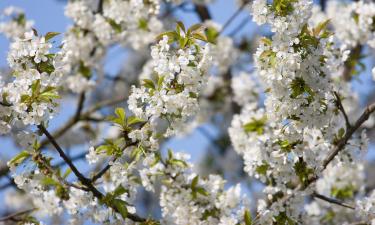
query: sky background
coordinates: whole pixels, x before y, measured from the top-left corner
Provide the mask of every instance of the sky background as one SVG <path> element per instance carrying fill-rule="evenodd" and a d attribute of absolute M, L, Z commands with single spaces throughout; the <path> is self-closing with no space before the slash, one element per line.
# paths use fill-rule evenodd
<path fill-rule="evenodd" d="M 27 19 L 32 19 L 35 23 L 35 27 L 41 35 L 51 31 L 63 33 L 72 22 L 64 16 L 64 7 L 66 3 L 64 1 L 50 0 L 0 0 L 0 11 L 11 5 L 25 9 Z M 183 138 L 175 138 L 167 143 L 163 148 L 171 148 L 176 151 L 184 151 L 192 154 L 192 161 L 199 161 L 203 153 L 210 142 L 205 136 L 198 132 L 193 133 Z M 233 14 L 237 8 L 235 1 L 225 0 L 217 0 L 215 3 L 210 5 L 209 8 L 214 20 L 221 24 L 225 23 Z M 124 61 L 128 55 L 124 50 L 118 47 L 109 50 L 105 63 L 105 70 L 110 74 L 115 74 L 122 68 Z M 372 67 L 368 66 L 366 72 L 357 80 L 353 81 L 354 89 L 360 93 L 363 105 L 366 101 L 366 97 L 373 85 L 369 71 Z M 61 113 L 51 123 L 51 131 L 62 124 L 75 112 L 75 106 L 70 99 L 62 102 L 62 108 Z M 5 157 L 9 158 L 17 153 L 17 149 L 9 139 L 0 137 L 0 159 Z M 184 12 L 180 10 L 175 13 L 180 16 L 180 20 L 184 22 L 187 27 L 200 21 L 195 13 Z M 0 35 L 0 66 L 3 67 L 7 65 L 6 59 L 9 43 L 5 37 Z M 251 36 L 257 33 L 261 33 L 261 28 L 255 26 L 253 22 L 248 22 L 241 32 L 236 35 L 237 38 L 243 35 Z M 246 19 L 251 20 L 248 11 L 243 11 L 223 34 L 228 34 L 238 25 Z M 206 125 L 205 127 L 213 137 L 217 132 L 210 126 Z M 4 195 L 0 191 L 0 212 L 4 210 L 2 202 Z M 371 153 L 368 157 L 372 159 L 375 158 L 375 154 Z M 373 61 L 367 60 L 366 65 L 371 65 Z M 56 40 L 58 43 L 61 39 L 61 35 Z M 85 164 L 78 162 L 78 167 Z M 6 180 L 0 180 L 0 184 Z M 78 151 L 87 150 L 87 149 L 76 150 Z"/>

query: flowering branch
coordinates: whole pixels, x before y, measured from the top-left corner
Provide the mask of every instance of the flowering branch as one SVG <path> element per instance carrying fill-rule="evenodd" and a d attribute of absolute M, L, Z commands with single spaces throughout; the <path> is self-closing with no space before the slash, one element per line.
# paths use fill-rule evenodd
<path fill-rule="evenodd" d="M 323 161 L 322 165 L 323 169 L 322 170 L 326 169 L 328 165 L 335 157 L 341 150 L 343 150 L 349 139 L 350 139 L 357 129 L 361 128 L 360 127 L 369 117 L 375 110 L 375 103 L 374 103 L 370 105 L 366 107 L 366 108 L 362 114 L 359 118 L 353 125 L 353 126 L 348 129 L 347 130 L 344 137 L 338 141 L 337 145 L 335 147 L 328 155 Z"/>

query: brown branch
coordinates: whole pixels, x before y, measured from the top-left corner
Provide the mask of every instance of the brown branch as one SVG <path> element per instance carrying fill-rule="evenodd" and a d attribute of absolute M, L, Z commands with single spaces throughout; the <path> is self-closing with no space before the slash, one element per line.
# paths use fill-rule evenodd
<path fill-rule="evenodd" d="M 52 134 L 52 136 L 56 139 L 60 138 L 63 135 L 69 130 L 78 122 L 81 120 L 86 120 L 84 119 L 90 117 L 91 114 L 105 107 L 111 106 L 122 102 L 126 100 L 126 97 L 122 97 L 120 98 L 104 100 L 100 102 L 97 103 L 90 108 L 84 112 L 82 112 L 78 120 L 76 120 L 76 115 L 75 115 L 69 119 L 68 120 L 65 124 L 65 125 L 61 127 Z M 49 139 L 44 139 L 46 140 L 41 141 L 41 147 L 43 147 L 49 144 Z"/>
<path fill-rule="evenodd" d="M 77 109 L 73 120 L 75 121 L 73 122 L 76 122 L 80 120 L 80 117 L 83 109 L 84 103 L 86 96 L 85 92 L 82 92 L 79 97 L 78 103 L 77 105 Z"/>
<path fill-rule="evenodd" d="M 334 90 L 334 94 L 336 98 L 336 104 L 339 110 L 340 110 L 344 117 L 346 124 L 346 128 L 349 129 L 350 129 L 351 125 L 350 121 L 346 112 L 342 104 L 341 98 L 340 98 L 339 94 L 335 91 Z"/>
<path fill-rule="evenodd" d="M 0 217 L 0 222 L 4 222 L 9 220 L 14 221 L 20 221 L 20 219 L 17 219 L 17 217 L 22 216 L 26 214 L 28 214 L 36 210 L 38 208 L 33 208 L 31 209 L 30 209 L 14 213 L 8 215 L 1 218 Z"/>
<path fill-rule="evenodd" d="M 250 1 L 248 0 L 244 0 L 242 4 L 235 12 L 224 24 L 222 28 L 218 33 L 219 36 L 234 20 L 241 12 L 246 6 Z M 249 18 L 246 20 L 250 20 Z"/>
<path fill-rule="evenodd" d="M 374 103 L 370 105 L 366 107 L 366 108 L 362 114 L 352 127 L 346 130 L 344 137 L 340 139 L 340 140 L 333 150 L 329 153 L 326 159 L 324 160 L 322 165 L 324 170 L 328 165 L 341 150 L 343 150 L 348 141 L 357 129 L 359 129 L 362 124 L 369 118 L 370 114 L 374 112 L 375 110 L 375 103 Z"/>
<path fill-rule="evenodd" d="M 369 117 L 375 110 L 375 103 L 374 103 L 370 105 L 366 107 L 366 108 L 362 114 L 357 120 L 354 125 L 347 130 L 344 136 L 344 137 L 339 140 L 337 145 L 334 148 L 323 161 L 322 165 L 322 169 L 321 172 L 323 172 L 329 164 L 341 150 L 343 150 L 349 140 L 355 132 Z M 316 176 L 312 176 L 314 177 L 310 177 L 308 181 L 304 185 L 300 184 L 295 187 L 291 194 L 286 196 L 281 199 L 281 203 L 284 203 L 294 196 L 294 195 L 300 191 L 304 190 L 317 180 L 320 177 Z M 259 219 L 259 213 L 255 219 Z"/>
<path fill-rule="evenodd" d="M 313 193 L 312 197 L 317 198 L 333 204 L 334 204 L 347 208 L 354 210 L 356 208 L 353 206 L 348 204 L 341 201 L 337 199 L 328 197 L 317 193 Z"/>
<path fill-rule="evenodd" d="M 203 22 L 207 20 L 211 20 L 212 18 L 210 13 L 208 9 L 205 5 L 197 4 L 195 4 L 195 10 L 201 21 Z"/>
<path fill-rule="evenodd" d="M 105 196 L 99 191 L 95 188 L 90 179 L 86 178 L 83 174 L 81 174 L 69 158 L 64 152 L 53 137 L 43 125 L 38 125 L 38 129 L 43 133 L 44 133 L 51 143 L 55 148 L 56 149 L 63 160 L 68 164 L 70 168 L 82 184 L 86 186 L 88 189 L 88 191 L 92 192 L 94 196 L 100 200 Z M 130 219 L 136 222 L 143 222 L 147 220 L 143 218 L 142 218 L 135 214 L 130 214 L 130 213 L 126 216 Z M 118 210 L 114 208 L 112 208 L 116 211 Z"/>

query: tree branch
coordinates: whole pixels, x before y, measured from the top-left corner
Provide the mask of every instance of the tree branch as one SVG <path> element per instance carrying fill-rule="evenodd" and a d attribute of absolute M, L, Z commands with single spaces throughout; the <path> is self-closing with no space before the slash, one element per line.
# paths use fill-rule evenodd
<path fill-rule="evenodd" d="M 20 220 L 16 218 L 25 214 L 28 214 L 36 210 L 38 208 L 33 208 L 31 209 L 30 209 L 14 213 L 8 215 L 1 218 L 0 217 L 0 222 L 4 222 L 9 220 L 16 221 L 20 221 Z"/>
<path fill-rule="evenodd" d="M 335 91 L 334 90 L 334 94 L 336 98 L 336 104 L 339 110 L 340 110 L 344 117 L 346 124 L 346 128 L 349 129 L 350 129 L 351 126 L 350 121 L 346 112 L 342 104 L 341 98 L 340 98 L 339 94 Z"/>
<path fill-rule="evenodd" d="M 224 24 L 222 28 L 218 34 L 219 36 L 232 22 L 241 12 L 250 1 L 248 0 L 244 0 L 242 4 L 235 12 Z"/>
<path fill-rule="evenodd" d="M 193 5 L 195 6 L 195 10 L 201 21 L 203 22 L 207 20 L 211 20 L 212 18 L 210 13 L 208 9 L 205 5 L 197 4 Z"/>
<path fill-rule="evenodd" d="M 335 147 L 329 154 L 325 160 L 324 160 L 322 165 L 324 170 L 328 165 L 340 151 L 344 148 L 348 141 L 357 129 L 369 118 L 370 114 L 374 112 L 375 110 L 375 103 L 374 103 L 370 105 L 366 107 L 366 108 L 362 114 L 352 127 L 346 130 L 346 132 L 343 138 L 341 138 L 337 145 Z"/>
<path fill-rule="evenodd" d="M 327 202 L 341 206 L 346 208 L 353 209 L 354 211 L 355 207 L 345 203 L 337 199 L 328 197 L 317 193 L 313 193 L 313 197 L 316 198 L 323 200 Z"/>

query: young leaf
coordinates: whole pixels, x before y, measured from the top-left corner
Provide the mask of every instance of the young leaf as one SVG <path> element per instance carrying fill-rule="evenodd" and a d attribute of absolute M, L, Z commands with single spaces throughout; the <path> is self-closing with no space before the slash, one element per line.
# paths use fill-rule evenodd
<path fill-rule="evenodd" d="M 179 26 L 181 30 L 185 33 L 186 31 L 186 29 L 184 25 L 181 21 L 178 21 L 177 24 L 178 28 Z"/>
<path fill-rule="evenodd" d="M 116 108 L 115 111 L 115 113 L 121 121 L 125 121 L 126 117 L 126 114 L 124 109 L 122 108 Z"/>
<path fill-rule="evenodd" d="M 130 116 L 129 118 L 128 116 L 127 123 L 129 126 L 137 123 L 144 122 L 144 120 L 136 117 L 134 116 Z"/>
<path fill-rule="evenodd" d="M 147 88 L 155 90 L 153 89 L 155 89 L 155 85 L 153 81 L 149 79 L 143 79 L 144 84 L 143 82 L 143 85 Z"/>
<path fill-rule="evenodd" d="M 122 200 L 118 199 L 114 199 L 113 201 L 113 205 L 118 212 L 122 217 L 124 219 L 128 218 L 127 217 L 128 211 L 127 212 L 126 202 Z"/>
<path fill-rule="evenodd" d="M 249 211 L 250 210 L 245 210 L 244 217 L 244 219 L 245 225 L 252 225 L 252 220 L 251 215 Z"/>
<path fill-rule="evenodd" d="M 17 165 L 21 163 L 29 157 L 30 157 L 30 153 L 27 151 L 23 151 L 21 152 L 10 160 L 9 163 L 11 165 Z"/>
<path fill-rule="evenodd" d="M 45 41 L 47 41 L 51 39 L 60 34 L 59 32 L 48 32 L 45 36 Z"/>

